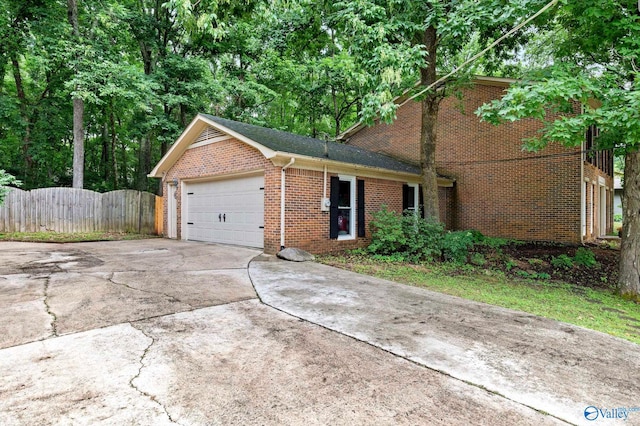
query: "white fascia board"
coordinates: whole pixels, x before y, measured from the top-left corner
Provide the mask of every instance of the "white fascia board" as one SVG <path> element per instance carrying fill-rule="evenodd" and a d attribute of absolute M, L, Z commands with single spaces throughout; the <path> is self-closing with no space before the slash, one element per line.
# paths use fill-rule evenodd
<path fill-rule="evenodd" d="M 224 133 L 249 145 L 261 152 L 267 158 L 271 158 L 275 155 L 274 151 L 262 145 L 207 118 L 199 114 L 192 121 L 155 167 L 148 175 L 148 177 L 161 178 L 174 165 L 193 142 L 208 125 Z"/>
<path fill-rule="evenodd" d="M 395 171 L 378 167 L 367 166 L 337 161 L 282 152 L 277 152 L 275 156 L 270 159 L 275 166 L 282 167 L 288 163 L 292 158 L 296 158 L 293 168 L 317 171 L 323 171 L 326 165 L 329 173 L 336 173 L 381 179 L 406 182 L 417 183 L 421 182 L 420 174 L 416 174 L 408 172 Z M 443 187 L 452 187 L 455 181 L 450 179 L 438 177 L 438 186 Z"/>

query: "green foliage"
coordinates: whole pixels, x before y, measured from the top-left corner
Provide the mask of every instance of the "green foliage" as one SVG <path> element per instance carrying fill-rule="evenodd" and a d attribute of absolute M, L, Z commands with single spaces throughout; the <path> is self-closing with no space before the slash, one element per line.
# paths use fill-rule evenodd
<path fill-rule="evenodd" d="M 8 185 L 20 186 L 21 182 L 15 178 L 15 177 L 1 169 L 0 170 L 0 206 L 2 205 L 6 196 L 9 191 Z"/>
<path fill-rule="evenodd" d="M 487 261 L 484 255 L 480 253 L 472 253 L 470 257 L 469 262 L 474 265 L 479 266 L 483 266 L 487 264 Z"/>
<path fill-rule="evenodd" d="M 544 264 L 544 262 L 542 259 L 536 258 L 530 258 L 529 260 L 528 258 L 528 263 L 532 266 L 540 266 Z"/>
<path fill-rule="evenodd" d="M 514 260 L 510 259 L 509 259 L 505 261 L 505 268 L 507 271 L 511 271 L 513 268 L 517 266 L 517 264 Z"/>
<path fill-rule="evenodd" d="M 565 254 L 560 255 L 551 259 L 551 263 L 554 267 L 558 268 L 567 269 L 571 269 L 574 265 L 573 259 L 569 256 Z"/>
<path fill-rule="evenodd" d="M 373 213 L 370 223 L 371 235 L 371 242 L 367 249 L 372 253 L 386 255 L 401 251 L 407 245 L 407 238 L 404 232 L 402 218 L 397 212 L 388 210 L 386 205 L 383 205 L 381 210 Z"/>
<path fill-rule="evenodd" d="M 579 247 L 576 251 L 573 261 L 575 262 L 575 264 L 584 266 L 588 268 L 593 268 L 599 265 L 595 258 L 595 254 L 590 250 L 584 247 Z"/>
<path fill-rule="evenodd" d="M 412 212 L 407 212 L 402 218 L 402 228 L 407 240 L 406 251 L 409 259 L 413 261 L 428 260 L 439 258 L 442 252 L 441 246 L 444 227 L 442 223 L 424 219 L 420 216 Z"/>
<path fill-rule="evenodd" d="M 445 259 L 460 263 L 466 263 L 469 254 L 469 250 L 474 246 L 474 233 L 470 231 L 454 231 L 452 232 L 447 232 L 444 236 L 442 243 L 442 249 Z"/>
<path fill-rule="evenodd" d="M 382 206 L 381 210 L 373 213 L 370 225 L 372 238 L 368 249 L 372 254 L 390 256 L 388 255 L 399 256 L 406 260 L 415 262 L 423 260 L 431 260 L 441 255 L 441 243 L 444 232 L 444 226 L 440 223 L 426 220 L 411 212 L 407 212 L 402 215 L 396 212 L 388 210 L 386 206 Z"/>
<path fill-rule="evenodd" d="M 442 223 L 424 219 L 418 214 L 408 211 L 403 214 L 388 210 L 387 206 L 382 206 L 381 210 L 373 213 L 370 223 L 372 239 L 367 251 L 377 256 L 383 256 L 388 259 L 390 255 L 395 260 L 401 259 L 412 262 L 428 261 L 441 258 L 457 263 L 464 264 L 469 258 L 471 249 L 476 245 L 486 243 L 491 246 L 499 247 L 507 243 L 503 240 L 497 239 L 488 239 L 476 230 L 446 232 Z M 487 261 L 481 253 L 475 253 L 470 260 L 475 266 L 483 266 Z"/>

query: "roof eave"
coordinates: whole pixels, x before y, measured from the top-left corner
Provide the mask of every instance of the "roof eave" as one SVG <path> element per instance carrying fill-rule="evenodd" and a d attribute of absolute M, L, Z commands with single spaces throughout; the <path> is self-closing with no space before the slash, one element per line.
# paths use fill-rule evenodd
<path fill-rule="evenodd" d="M 296 161 L 292 167 L 310 170 L 322 171 L 325 165 L 331 173 L 351 173 L 359 176 L 393 180 L 398 181 L 419 183 L 421 174 L 405 171 L 401 171 L 378 167 L 333 160 L 328 158 L 321 158 L 308 156 L 286 152 L 279 151 L 270 159 L 274 165 L 282 167 L 286 165 L 294 157 Z M 453 187 L 455 180 L 439 176 L 437 179 L 439 187 Z"/>
<path fill-rule="evenodd" d="M 187 127 L 181 135 L 149 174 L 148 177 L 161 178 L 175 163 L 183 154 L 185 151 L 208 125 L 222 132 L 251 146 L 261 152 L 267 159 L 271 158 L 275 155 L 274 151 L 261 144 L 214 121 L 209 119 L 201 114 L 198 114 Z"/>

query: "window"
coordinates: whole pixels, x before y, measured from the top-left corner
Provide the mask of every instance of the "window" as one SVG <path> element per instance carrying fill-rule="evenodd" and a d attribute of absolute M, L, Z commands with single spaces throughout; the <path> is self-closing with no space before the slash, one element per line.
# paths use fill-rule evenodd
<path fill-rule="evenodd" d="M 333 176 L 331 180 L 330 207 L 330 238 L 341 240 L 356 239 L 356 228 L 359 236 L 365 236 L 364 219 L 364 181 L 358 180 L 356 186 L 356 178 L 352 176 Z M 358 205 L 356 205 L 356 188 L 358 193 Z M 356 227 L 356 211 L 358 214 L 358 226 Z"/>
<path fill-rule="evenodd" d="M 354 239 L 355 209 L 355 177 L 349 177 L 339 176 L 338 195 L 338 214 L 337 219 L 338 235 L 338 239 Z"/>
<path fill-rule="evenodd" d="M 417 212 L 419 207 L 419 184 L 405 184 L 403 187 L 403 211 Z"/>

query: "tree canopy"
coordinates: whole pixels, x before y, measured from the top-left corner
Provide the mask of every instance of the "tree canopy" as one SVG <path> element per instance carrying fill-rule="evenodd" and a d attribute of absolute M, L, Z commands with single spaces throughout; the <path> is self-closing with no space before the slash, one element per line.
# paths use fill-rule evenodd
<path fill-rule="evenodd" d="M 637 298 L 640 293 L 640 273 L 636 267 L 640 259 L 640 90 L 638 59 L 640 55 L 640 5 L 634 0 L 564 0 L 553 20 L 548 23 L 545 30 L 554 35 L 554 42 L 549 51 L 553 54 L 549 63 L 537 70 L 533 69 L 527 80 L 511 87 L 503 98 L 481 108 L 478 113 L 483 119 L 496 124 L 532 117 L 545 122 L 544 128 L 538 137 L 528 140 L 525 147 L 536 150 L 555 142 L 571 146 L 580 146 L 584 140 L 585 129 L 592 125 L 598 126 L 599 134 L 595 141 L 595 149 L 613 149 L 616 154 L 625 156 L 622 239 L 619 286 L 620 293 Z M 578 112 L 570 116 L 561 116 L 553 121 L 544 121 L 547 111 Z"/>

